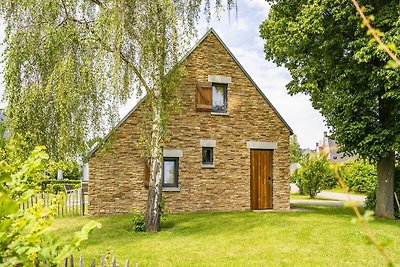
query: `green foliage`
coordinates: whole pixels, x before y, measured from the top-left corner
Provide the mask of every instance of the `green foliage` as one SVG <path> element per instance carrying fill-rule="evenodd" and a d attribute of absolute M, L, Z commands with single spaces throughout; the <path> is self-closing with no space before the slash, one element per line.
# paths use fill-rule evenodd
<path fill-rule="evenodd" d="M 136 232 L 144 232 L 146 230 L 145 225 L 145 216 L 141 213 L 134 213 L 132 216 L 132 230 Z"/>
<path fill-rule="evenodd" d="M 301 167 L 295 170 L 295 171 L 292 175 L 292 179 L 296 184 L 299 188 L 301 194 L 308 194 L 312 199 L 320 192 L 325 189 L 329 189 L 334 187 L 337 183 L 336 177 L 333 172 L 328 163 L 326 155 L 316 153 L 312 155 L 308 154 L 303 155 L 299 162 Z"/>
<path fill-rule="evenodd" d="M 5 146 L 2 150 L 1 156 L 1 160 L 5 160 L 9 163 L 11 167 L 16 168 L 26 161 L 30 155 L 31 148 L 32 144 L 32 140 L 34 139 L 33 135 L 28 132 L 23 134 L 16 133 L 12 133 L 12 137 L 6 140 Z"/>
<path fill-rule="evenodd" d="M 292 135 L 290 138 L 289 150 L 290 156 L 290 162 L 291 164 L 299 162 L 299 161 L 301 157 L 301 153 L 302 151 L 297 139 L 297 137 L 296 135 Z"/>
<path fill-rule="evenodd" d="M 376 187 L 372 189 L 374 190 L 369 191 L 366 198 L 365 203 L 365 208 L 369 210 L 375 210 L 376 204 Z M 395 174 L 395 178 L 394 191 L 400 199 L 400 166 L 396 166 Z M 395 216 L 398 219 L 400 219 L 400 210 L 394 198 Z"/>
<path fill-rule="evenodd" d="M 63 179 L 70 180 L 78 180 L 81 178 L 82 174 L 82 169 L 80 165 L 74 160 L 60 160 L 62 161 L 54 162 L 50 162 L 46 167 L 46 172 L 50 175 L 51 179 L 53 179 L 57 178 L 57 174 L 58 170 L 62 170 L 63 174 Z"/>
<path fill-rule="evenodd" d="M 152 107 L 156 107 L 165 118 L 156 118 L 161 127 L 168 116 L 168 110 L 177 106 L 174 90 L 178 87 L 182 73 L 181 69 L 176 67 L 178 61 L 191 43 L 196 34 L 195 24 L 199 17 L 202 1 L 168 1 L 154 0 L 110 1 L 106 3 L 102 1 L 2 0 L 0 4 L 0 15 L 6 24 L 5 39 L 5 90 L 4 97 L 7 103 L 6 113 L 10 120 L 10 126 L 13 133 L 23 134 L 30 132 L 34 138 L 30 145 L 32 149 L 37 143 L 46 145 L 51 158 L 55 160 L 73 158 L 86 152 L 87 148 L 86 142 L 93 136 L 103 136 L 118 120 L 118 105 L 126 100 L 135 93 L 142 95 L 142 91 L 146 91 Z M 226 0 L 228 9 L 233 9 L 233 0 Z M 216 1 L 217 8 L 222 8 L 222 1 Z M 210 7 L 210 1 L 206 0 L 206 6 Z"/>
<path fill-rule="evenodd" d="M 49 227 L 54 219 L 57 207 L 57 204 L 45 209 L 40 201 L 32 207 L 24 211 L 19 209 L 20 205 L 28 200 L 35 193 L 28 184 L 32 177 L 38 173 L 42 173 L 44 168 L 42 161 L 48 159 L 48 155 L 43 151 L 44 147 L 37 147 L 31 154 L 29 158 L 22 164 L 16 172 L 8 164 L 3 161 L 0 164 L 0 266 L 55 266 L 77 249 L 82 241 L 87 239 L 90 231 L 96 227 L 101 227 L 98 223 L 92 221 L 86 224 L 80 231 L 76 232 L 68 242 L 64 242 L 51 231 Z"/>
<path fill-rule="evenodd" d="M 310 95 L 313 106 L 319 110 L 332 128 L 334 138 L 341 145 L 341 149 L 349 153 L 356 153 L 367 159 L 379 159 L 390 151 L 399 150 L 400 142 L 400 93 L 398 89 L 400 82 L 400 72 L 392 69 L 384 69 L 389 57 L 371 41 L 361 23 L 360 18 L 355 9 L 348 1 L 336 0 L 324 0 L 317 3 L 304 0 L 294 1 L 286 0 L 282 1 L 268 0 L 272 5 L 269 16 L 260 27 L 261 36 L 266 39 L 265 48 L 266 58 L 286 67 L 290 72 L 293 79 L 287 86 L 289 92 L 293 94 L 301 92 Z M 383 41 L 400 46 L 400 23 L 397 12 L 400 8 L 400 3 L 396 1 L 369 1 L 365 9 L 366 13 L 375 15 L 374 26 L 384 32 Z"/>
<path fill-rule="evenodd" d="M 377 182 L 377 174 L 376 167 L 369 163 L 359 160 L 357 161 L 344 163 L 346 164 L 340 168 L 340 174 L 343 180 L 349 191 L 365 194 L 375 190 Z"/>
<path fill-rule="evenodd" d="M 69 185 L 72 186 L 73 189 L 77 189 L 80 188 L 81 184 L 81 180 L 60 180 L 48 179 L 41 182 L 41 191 L 43 192 L 47 192 L 55 194 L 57 194 L 60 192 L 65 192 L 65 185 Z"/>
<path fill-rule="evenodd" d="M 400 69 L 393 69 L 393 63 L 386 67 L 390 58 L 371 38 L 365 28 L 361 26 L 361 20 L 353 5 L 349 1 L 337 0 L 322 0 L 317 2 L 305 0 L 266 0 L 272 5 L 268 18 L 260 27 L 261 36 L 266 40 L 264 48 L 267 59 L 287 68 L 293 79 L 287 86 L 289 93 L 304 93 L 310 96 L 312 104 L 325 118 L 335 139 L 346 154 L 358 154 L 360 157 L 394 170 L 394 163 L 391 159 L 392 152 L 400 150 L 400 77 Z M 373 25 L 381 36 L 384 43 L 389 45 L 395 54 L 400 55 L 396 48 L 400 46 L 400 20 L 398 19 L 399 1 L 392 0 L 388 1 L 365 1 L 364 13 L 371 19 L 374 14 Z M 388 204 L 393 188 L 386 187 L 379 191 L 377 213 L 381 217 L 392 217 L 393 209 Z M 391 178 L 384 172 L 378 172 L 378 182 L 383 185 L 391 185 L 383 181 Z"/>

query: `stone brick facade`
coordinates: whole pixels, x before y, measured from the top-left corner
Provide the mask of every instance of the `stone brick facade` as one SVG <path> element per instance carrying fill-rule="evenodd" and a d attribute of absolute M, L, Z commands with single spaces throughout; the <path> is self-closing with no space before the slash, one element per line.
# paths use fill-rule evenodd
<path fill-rule="evenodd" d="M 249 141 L 277 143 L 277 147 L 273 152 L 273 209 L 284 210 L 289 208 L 289 138 L 291 130 L 241 67 L 213 30 L 210 30 L 183 62 L 187 72 L 182 88 L 179 92 L 182 102 L 182 113 L 171 117 L 169 128 L 172 134 L 170 139 L 165 144 L 165 149 L 178 149 L 183 152 L 179 162 L 179 191 L 171 192 L 163 192 L 167 210 L 174 212 L 201 211 L 229 211 L 250 209 L 250 150 L 247 145 Z M 148 124 L 145 120 L 146 105 L 145 101 L 136 107 L 111 135 L 108 141 L 110 148 L 107 152 L 96 151 L 91 157 L 89 163 L 89 214 L 120 213 L 146 209 L 147 190 L 144 186 L 144 160 L 137 144 L 142 132 L 146 129 Z M 209 75 L 218 75 L 232 78 L 227 90 L 227 114 L 219 115 L 209 112 L 196 112 L 196 81 L 207 81 Z M 214 155 L 214 168 L 202 168 L 202 148 L 199 140 L 215 140 Z"/>

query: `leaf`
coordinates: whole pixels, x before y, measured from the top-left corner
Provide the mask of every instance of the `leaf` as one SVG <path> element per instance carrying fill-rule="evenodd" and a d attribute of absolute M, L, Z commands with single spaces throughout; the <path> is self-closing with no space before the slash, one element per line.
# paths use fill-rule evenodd
<path fill-rule="evenodd" d="M 101 228 L 101 224 L 95 221 L 91 221 L 84 225 L 80 231 L 74 233 L 74 244 L 77 248 L 79 246 L 82 241 L 87 240 L 89 234 L 93 229 L 97 228 Z"/>
<path fill-rule="evenodd" d="M 385 66 L 385 69 L 396 69 L 400 67 L 400 65 L 395 61 L 391 59 L 392 60 L 389 60 Z"/>
<path fill-rule="evenodd" d="M 374 221 L 375 217 L 374 219 L 374 213 L 375 215 L 374 211 L 368 210 L 367 209 L 364 213 L 363 218 L 366 222 L 369 222 Z"/>
<path fill-rule="evenodd" d="M 5 194 L 0 192 L 0 218 L 2 218 L 6 216 L 14 213 L 19 210 L 19 206 L 17 202 L 9 197 Z"/>

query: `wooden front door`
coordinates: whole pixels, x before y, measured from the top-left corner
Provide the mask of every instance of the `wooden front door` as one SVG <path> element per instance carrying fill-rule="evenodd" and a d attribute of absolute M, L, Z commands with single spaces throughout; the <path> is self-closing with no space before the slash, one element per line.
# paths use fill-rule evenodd
<path fill-rule="evenodd" d="M 251 209 L 272 209 L 272 186 L 273 178 L 272 174 L 273 164 L 273 150 L 251 150 L 251 180 L 250 184 L 251 190 Z"/>

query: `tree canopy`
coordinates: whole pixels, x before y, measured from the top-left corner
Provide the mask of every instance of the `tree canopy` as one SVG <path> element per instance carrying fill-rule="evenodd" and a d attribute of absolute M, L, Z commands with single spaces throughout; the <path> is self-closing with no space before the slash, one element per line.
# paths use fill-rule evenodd
<path fill-rule="evenodd" d="M 166 127 L 170 111 L 176 107 L 175 89 L 179 86 L 184 71 L 177 64 L 196 33 L 195 24 L 199 17 L 202 1 L 168 0 L 118 0 L 114 1 L 92 0 L 87 1 L 73 0 L 5 0 L 0 3 L 0 13 L 6 20 L 6 69 L 5 73 L 7 112 L 14 135 L 30 133 L 33 138 L 32 145 L 39 144 L 47 146 L 50 156 L 56 160 L 75 156 L 84 153 L 87 140 L 102 133 L 115 123 L 118 103 L 127 99 L 135 90 L 140 93 L 144 90 L 147 95 L 150 130 L 145 143 L 151 167 L 146 218 L 146 227 L 148 231 L 160 231 L 160 207 L 162 192 L 162 152 L 161 143 L 166 135 Z M 210 15 L 210 0 L 205 0 L 205 12 Z M 233 7 L 234 0 L 227 0 L 228 10 Z M 217 9 L 222 7 L 222 1 L 216 0 Z"/>
<path fill-rule="evenodd" d="M 154 88 L 161 84 L 174 89 L 174 75 L 165 75 L 176 63 L 196 33 L 194 25 L 200 11 L 201 1 L 193 1 L 189 4 L 184 1 L 131 1 L 119 0 L 115 1 L 43 0 L 6 0 L 0 2 L 0 14 L 6 21 L 5 82 L 5 92 L 4 97 L 8 105 L 7 112 L 13 133 L 30 133 L 35 136 L 32 142 L 46 146 L 51 157 L 57 159 L 74 156 L 81 154 L 86 150 L 85 143 L 90 137 L 104 134 L 117 120 L 119 103 L 123 102 L 135 92 L 145 91 L 151 97 Z M 162 102 L 166 100 L 168 94 L 164 93 Z"/>
<path fill-rule="evenodd" d="M 266 40 L 265 47 L 266 58 L 286 67 L 290 72 L 292 80 L 286 87 L 291 94 L 302 92 L 309 95 L 313 105 L 325 118 L 342 150 L 350 154 L 358 154 L 365 158 L 378 162 L 378 176 L 385 171 L 379 171 L 379 163 L 382 170 L 390 166 L 389 173 L 385 173 L 386 178 L 394 176 L 394 152 L 400 148 L 400 103 L 399 99 L 400 71 L 385 67 L 390 58 L 375 43 L 371 42 L 366 30 L 362 27 L 360 18 L 351 2 L 342 0 L 331 0 L 313 1 L 267 0 L 272 6 L 268 19 L 264 21 L 260 27 L 261 36 Z M 361 1 L 367 15 L 374 15 L 373 25 L 384 33 L 382 40 L 388 44 L 400 46 L 400 23 L 398 11 L 400 7 L 399 1 Z M 393 199 L 393 194 L 388 191 L 384 194 Z M 390 181 L 386 188 L 393 187 Z M 391 209 L 390 204 L 386 203 L 386 208 Z"/>

